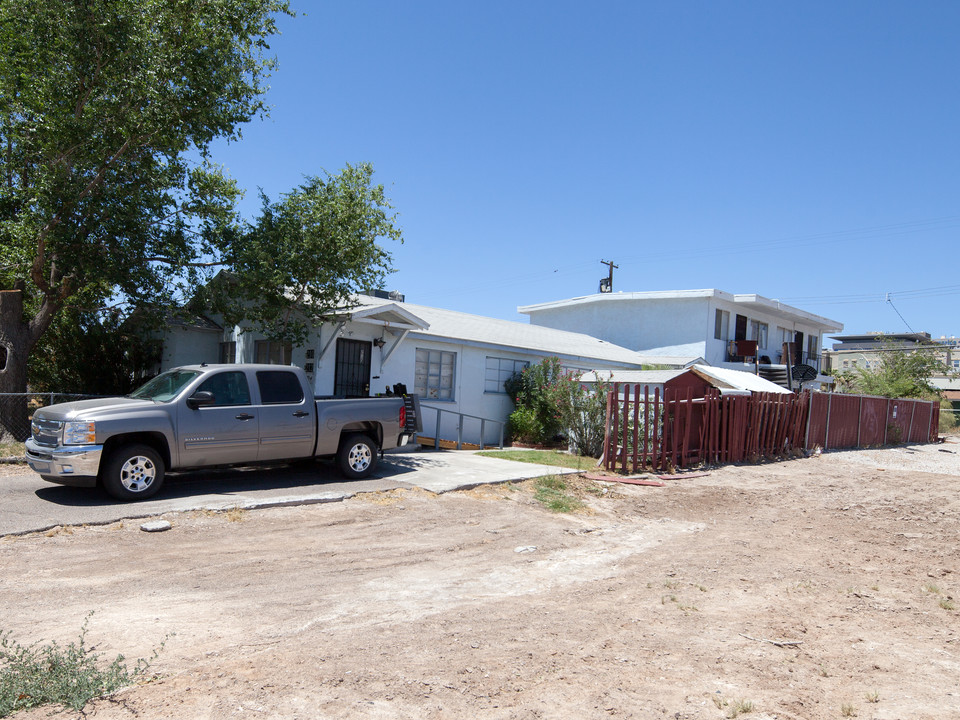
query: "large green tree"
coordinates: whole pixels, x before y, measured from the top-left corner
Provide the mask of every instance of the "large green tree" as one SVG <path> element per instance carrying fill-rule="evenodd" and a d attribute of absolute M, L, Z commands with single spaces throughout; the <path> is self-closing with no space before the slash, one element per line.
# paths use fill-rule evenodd
<path fill-rule="evenodd" d="M 196 271 L 222 251 L 223 228 L 234 221 L 233 208 L 238 188 L 208 160 L 212 141 L 237 138 L 239 126 L 264 111 L 265 82 L 274 64 L 266 41 L 276 32 L 275 15 L 290 11 L 284 0 L 0 0 L 0 393 L 26 389 L 28 355 L 56 316 L 84 287 L 101 289 L 101 301 L 112 295 L 134 302 L 164 300 L 197 281 Z"/>
<path fill-rule="evenodd" d="M 381 287 L 391 265 L 391 254 L 378 242 L 382 239 L 403 241 L 393 211 L 382 185 L 373 183 L 373 168 L 368 162 L 348 166 L 335 175 L 309 177 L 299 187 L 274 202 L 263 196 L 260 216 L 225 239 L 222 258 L 229 274 L 196 295 L 197 311 L 209 308 L 219 311 L 229 324 L 243 323 L 242 327 L 252 327 L 278 341 L 303 342 L 309 329 L 326 319 L 330 311 L 346 307 L 357 290 Z"/>

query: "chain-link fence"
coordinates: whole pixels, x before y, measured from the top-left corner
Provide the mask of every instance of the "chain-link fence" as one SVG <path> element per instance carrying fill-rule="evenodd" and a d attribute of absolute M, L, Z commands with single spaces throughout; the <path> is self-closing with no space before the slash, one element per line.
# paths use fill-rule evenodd
<path fill-rule="evenodd" d="M 21 443 L 29 437 L 31 432 L 30 425 L 34 411 L 38 408 L 54 404 L 89 398 L 104 397 L 90 394 L 49 393 L 0 393 L 0 447 L 0 456 L 14 454 L 11 450 L 17 443 Z M 19 448 L 16 454 L 22 453 L 22 448 Z"/>

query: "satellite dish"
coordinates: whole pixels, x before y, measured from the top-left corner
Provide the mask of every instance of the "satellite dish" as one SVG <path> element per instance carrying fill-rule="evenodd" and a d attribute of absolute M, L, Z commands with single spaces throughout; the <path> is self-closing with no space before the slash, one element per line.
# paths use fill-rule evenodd
<path fill-rule="evenodd" d="M 793 380 L 801 383 L 813 380 L 817 377 L 818 373 L 815 368 L 807 364 L 796 364 L 791 369 L 791 377 Z"/>

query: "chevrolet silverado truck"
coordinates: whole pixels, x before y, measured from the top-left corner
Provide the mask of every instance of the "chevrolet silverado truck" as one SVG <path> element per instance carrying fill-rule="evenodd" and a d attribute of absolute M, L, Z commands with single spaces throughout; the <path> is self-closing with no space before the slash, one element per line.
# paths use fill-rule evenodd
<path fill-rule="evenodd" d="M 164 372 L 127 396 L 65 403 L 37 409 L 32 418 L 31 437 L 25 442 L 27 463 L 45 480 L 61 484 L 90 487 L 101 485 L 111 496 L 123 500 L 147 499 L 162 487 L 165 471 L 333 456 L 343 474 L 352 480 L 366 477 L 376 468 L 380 452 L 404 445 L 421 429 L 419 408 L 416 396 L 340 399 L 314 398 L 307 377 L 299 367 L 251 364 L 211 365 L 203 364 L 180 367 Z"/>

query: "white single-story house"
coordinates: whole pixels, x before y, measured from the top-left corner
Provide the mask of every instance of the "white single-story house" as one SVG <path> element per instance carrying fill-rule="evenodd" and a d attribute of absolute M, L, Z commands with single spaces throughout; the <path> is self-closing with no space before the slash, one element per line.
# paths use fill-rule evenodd
<path fill-rule="evenodd" d="M 240 327 L 225 327 L 208 318 L 168 325 L 160 370 L 198 362 L 269 362 L 298 365 L 306 371 L 318 396 L 366 396 L 389 392 L 398 383 L 420 396 L 425 436 L 435 436 L 438 416 L 441 421 L 441 438 L 456 439 L 461 421 L 463 441 L 479 444 L 482 428 L 484 444 L 498 443 L 502 426 L 514 406 L 504 389 L 504 382 L 516 372 L 549 356 L 557 356 L 565 367 L 577 371 L 639 369 L 650 360 L 636 352 L 587 334 L 406 303 L 395 294 L 382 296 L 357 295 L 354 306 L 331 314 L 332 320 L 314 329 L 305 344 L 297 347 L 269 341 L 254 331 L 242 332 Z"/>
<path fill-rule="evenodd" d="M 843 330 L 841 323 L 756 294 L 732 294 L 715 289 L 603 293 L 520 307 L 518 311 L 529 316 L 531 324 L 574 332 L 584 332 L 641 353 L 645 356 L 699 357 L 709 366 L 757 372 L 757 365 L 787 368 L 797 365 L 809 365 L 819 373 L 823 335 Z M 793 357 L 786 357 L 784 345 L 791 342 Z M 749 355 L 743 350 L 750 347 Z"/>

